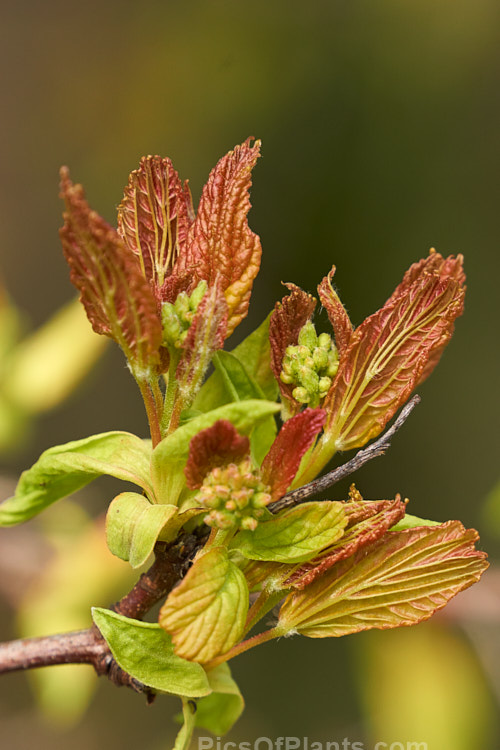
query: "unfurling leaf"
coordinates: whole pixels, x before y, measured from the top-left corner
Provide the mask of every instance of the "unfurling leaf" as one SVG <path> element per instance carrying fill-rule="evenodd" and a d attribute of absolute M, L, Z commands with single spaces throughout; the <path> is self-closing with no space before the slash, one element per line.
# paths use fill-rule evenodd
<path fill-rule="evenodd" d="M 197 433 L 190 442 L 188 459 L 185 470 L 188 488 L 195 489 L 201 487 L 204 478 L 213 468 L 223 466 L 229 463 L 236 463 L 249 454 L 250 444 L 248 437 L 240 435 L 229 420 L 219 420 L 210 427 Z"/>
<path fill-rule="evenodd" d="M 302 590 L 289 595 L 281 608 L 278 628 L 284 632 L 292 630 L 310 637 L 340 636 L 373 628 L 383 629 L 415 624 L 427 619 L 459 592 L 476 582 L 487 567 L 486 555 L 473 547 L 478 537 L 476 530 L 467 530 L 456 520 L 437 526 L 416 528 L 388 533 L 368 549 L 362 548 L 352 556 L 339 563 Z"/>
<path fill-rule="evenodd" d="M 109 610 L 98 608 L 92 608 L 92 615 L 94 622 L 109 646 L 115 660 L 122 669 L 145 685 L 159 691 L 195 698 L 207 695 L 212 691 L 205 672 L 199 664 L 187 661 L 175 654 L 170 636 L 156 624 L 143 622 L 128 618 Z"/>
<path fill-rule="evenodd" d="M 247 216 L 250 208 L 249 191 L 251 184 L 251 172 L 259 156 L 260 140 L 251 147 L 250 139 L 224 156 L 213 169 L 203 190 L 196 217 L 188 235 L 186 251 L 179 260 L 179 271 L 191 269 L 199 278 L 207 280 L 210 286 L 220 276 L 228 307 L 228 336 L 247 314 L 252 285 L 260 267 L 261 249 L 260 238 L 248 227 Z"/>
<path fill-rule="evenodd" d="M 372 544 L 379 539 L 405 515 L 405 503 L 397 496 L 395 500 L 347 502 L 343 504 L 344 511 L 347 517 L 347 523 L 342 538 L 330 545 L 317 556 L 293 570 L 288 576 L 283 575 L 283 587 L 292 586 L 299 589 L 305 588 L 317 578 L 321 576 L 335 564 L 354 554 L 357 550 Z"/>
<path fill-rule="evenodd" d="M 216 281 L 205 293 L 190 327 L 183 346 L 183 352 L 176 371 L 176 375 L 182 408 L 188 408 L 192 403 L 201 385 L 214 353 L 223 346 L 227 323 L 228 309 L 220 284 Z"/>
<path fill-rule="evenodd" d="M 341 353 L 345 350 L 349 343 L 352 333 L 353 327 L 346 311 L 332 285 L 332 280 L 336 269 L 334 265 L 328 275 L 324 277 L 318 288 L 318 293 L 322 304 L 326 310 L 334 331 L 335 341 L 337 349 Z"/>
<path fill-rule="evenodd" d="M 84 439 L 53 447 L 44 452 L 31 468 L 22 473 L 14 495 L 0 506 L 0 526 L 8 526 L 23 522 L 36 515 L 52 503 L 77 491 L 101 475 L 107 475 L 131 482 L 144 489 L 153 501 L 154 496 L 149 469 L 151 447 L 149 442 L 127 432 L 111 432 L 95 435 Z"/>
<path fill-rule="evenodd" d="M 183 185 L 170 159 L 157 156 L 148 156 L 141 159 L 139 168 L 130 174 L 128 184 L 124 192 L 124 197 L 118 209 L 118 231 L 122 239 L 129 249 L 139 257 L 143 275 L 153 286 L 159 300 L 165 279 L 172 274 L 173 268 L 186 239 L 189 228 L 194 218 L 190 194 L 187 185 Z"/>
<path fill-rule="evenodd" d="M 277 303 L 271 315 L 269 333 L 271 349 L 271 367 L 280 389 L 282 398 L 287 406 L 288 416 L 295 414 L 300 410 L 301 406 L 292 396 L 293 386 L 284 383 L 281 379 L 282 366 L 287 347 L 297 344 L 300 331 L 313 314 L 317 301 L 311 296 L 293 284 L 287 284 L 290 294 Z"/>
<path fill-rule="evenodd" d="M 254 531 L 240 531 L 231 543 L 231 547 L 238 550 L 247 559 L 288 563 L 295 563 L 309 560 L 316 553 L 332 544 L 341 537 L 348 520 L 343 509 L 344 503 L 331 501 L 321 501 L 304 504 L 283 512 L 268 521 L 261 522 Z"/>
<path fill-rule="evenodd" d="M 68 170 L 64 167 L 61 171 L 61 194 L 65 202 L 64 225 L 60 232 L 64 253 L 71 269 L 71 281 L 79 289 L 84 307 L 95 331 L 113 338 L 122 348 L 136 377 L 144 378 L 159 366 L 159 351 L 161 344 L 161 325 L 154 296 L 148 282 L 142 274 L 138 259 L 124 245 L 117 232 L 104 221 L 96 212 L 91 210 L 85 198 L 82 186 L 71 183 Z"/>
<path fill-rule="evenodd" d="M 417 383 L 421 380 L 430 363 L 435 364 L 451 334 L 454 321 L 462 312 L 464 291 L 454 265 L 452 274 L 445 274 L 451 263 L 449 259 L 436 266 L 434 253 L 429 263 L 422 265 L 419 273 L 413 274 L 402 285 L 402 291 L 389 299 L 382 309 L 365 320 L 352 334 L 349 345 L 342 355 L 337 376 L 323 406 L 329 412 L 325 431 L 337 450 L 345 450 L 361 446 L 380 433 L 388 421 L 407 399 Z"/>
<path fill-rule="evenodd" d="M 136 568 L 144 564 L 153 551 L 155 543 L 167 524 L 178 512 L 178 507 L 171 505 L 153 505 L 144 496 L 131 492 L 125 492 L 117 496 L 110 504 L 106 518 L 106 534 L 108 546 L 112 553 L 123 560 L 129 561 L 132 567 Z"/>
<path fill-rule="evenodd" d="M 274 500 L 281 498 L 285 493 L 293 480 L 299 468 L 301 460 L 306 452 L 310 448 L 321 429 L 325 420 L 326 413 L 321 409 L 311 409 L 307 408 L 284 423 L 262 464 L 262 479 L 269 486 L 271 494 Z"/>
<path fill-rule="evenodd" d="M 171 593 L 160 611 L 159 620 L 161 627 L 171 634 L 176 654 L 192 661 L 206 663 L 218 655 L 226 652 L 239 640 L 243 633 L 248 606 L 248 589 L 243 574 L 228 557 L 227 548 L 216 547 L 197 558 L 184 579 Z"/>

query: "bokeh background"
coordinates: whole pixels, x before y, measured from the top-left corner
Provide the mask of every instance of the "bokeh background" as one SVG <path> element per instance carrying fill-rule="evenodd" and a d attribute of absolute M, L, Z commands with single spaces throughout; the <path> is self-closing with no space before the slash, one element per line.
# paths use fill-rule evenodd
<path fill-rule="evenodd" d="M 335 262 L 337 288 L 355 324 L 382 305 L 408 266 L 434 246 L 443 254 L 464 252 L 468 277 L 466 312 L 438 369 L 419 390 L 423 400 L 385 458 L 362 469 L 355 481 L 367 498 L 391 497 L 398 491 L 411 499 L 411 513 L 440 520 L 458 518 L 482 532 L 482 546 L 497 558 L 500 515 L 494 489 L 498 479 L 498 343 L 500 127 L 500 6 L 497 0 L 310 0 L 255 0 L 250 4 L 233 0 L 38 2 L 20 0 L 3 6 L 0 27 L 0 273 L 28 328 L 37 328 L 74 295 L 59 244 L 58 167 L 68 163 L 74 179 L 83 183 L 92 206 L 112 223 L 128 174 L 144 153 L 169 155 L 183 178 L 189 177 L 195 202 L 211 167 L 225 152 L 251 134 L 263 140 L 263 156 L 255 170 L 250 224 L 261 235 L 264 255 L 249 318 L 239 329 L 241 337 L 259 323 L 283 291 L 281 281 L 294 281 L 310 292 Z M 321 641 L 289 639 L 241 656 L 232 667 L 249 706 L 227 739 L 237 741 L 284 735 L 310 738 L 310 742 L 427 742 L 430 750 L 494 749 L 500 745 L 497 715 L 500 692 L 499 575 L 493 570 L 443 618 L 417 628 Z M 36 748 L 168 748 L 176 731 L 171 718 L 175 703 L 165 697 L 148 709 L 138 696 L 102 683 L 82 721 L 63 728 L 41 717 L 25 675 L 7 675 L 0 680 L 1 743 L 13 750 Z M 141 402 L 119 352 L 109 347 L 85 382 L 64 405 L 42 416 L 1 459 L 5 485 L 49 446 L 112 428 L 146 434 Z M 16 637 L 11 608 L 36 581 L 28 550 L 38 549 L 36 524 L 1 534 L 1 638 Z M 81 505 L 96 516 L 110 500 L 111 485 L 103 483 L 83 496 Z M 52 553 L 41 549 L 35 568 L 50 563 Z"/>

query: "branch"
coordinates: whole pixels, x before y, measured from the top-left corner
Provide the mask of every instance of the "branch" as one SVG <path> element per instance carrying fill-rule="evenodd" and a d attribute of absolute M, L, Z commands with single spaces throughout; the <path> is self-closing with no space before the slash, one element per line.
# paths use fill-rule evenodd
<path fill-rule="evenodd" d="M 98 675 L 106 675 L 117 686 L 127 685 L 137 692 L 145 693 L 149 703 L 154 699 L 154 692 L 127 673 L 122 670 L 115 661 L 106 642 L 94 624 L 90 629 L 36 638 L 20 639 L 0 644 L 0 674 L 46 666 L 75 663 L 92 665 Z M 129 593 L 111 607 L 117 613 L 136 619 L 142 619 L 156 603 L 165 597 L 186 573 L 194 556 L 200 547 L 204 544 L 208 529 L 202 527 L 189 534 L 183 534 L 173 543 L 158 542 L 155 547 L 155 559 L 150 569 L 142 575 Z"/>
<path fill-rule="evenodd" d="M 361 450 L 351 459 L 344 464 L 323 476 L 312 481 L 308 484 L 291 491 L 282 498 L 270 504 L 267 508 L 274 513 L 307 501 L 310 497 L 321 491 L 328 489 L 342 479 L 355 472 L 372 459 L 384 454 L 390 446 L 391 439 L 404 424 L 415 407 L 420 401 L 420 397 L 416 394 L 403 408 L 392 426 L 376 441 L 367 447 Z"/>

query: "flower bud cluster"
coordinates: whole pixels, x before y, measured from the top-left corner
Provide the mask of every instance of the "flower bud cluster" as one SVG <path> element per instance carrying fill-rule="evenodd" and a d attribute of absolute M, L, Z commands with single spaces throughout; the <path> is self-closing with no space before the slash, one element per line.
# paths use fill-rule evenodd
<path fill-rule="evenodd" d="M 162 313 L 163 343 L 168 346 L 180 349 L 183 345 L 188 333 L 191 324 L 207 288 L 207 281 L 201 280 L 190 296 L 185 292 L 181 292 L 177 297 L 174 303 L 166 302 L 162 304 Z"/>
<path fill-rule="evenodd" d="M 287 347 L 284 355 L 280 377 L 283 383 L 295 386 L 292 392 L 293 397 L 300 403 L 315 408 L 326 395 L 331 387 L 332 381 L 337 372 L 339 363 L 338 352 L 330 335 L 326 333 L 317 334 L 313 323 L 309 320 L 302 328 L 298 337 L 298 344 Z"/>
<path fill-rule="evenodd" d="M 236 527 L 253 531 L 257 527 L 258 521 L 263 516 L 265 507 L 272 499 L 267 489 L 254 469 L 250 458 L 246 458 L 239 464 L 231 463 L 226 466 L 214 468 L 205 478 L 197 497 L 198 502 L 210 511 L 204 520 L 207 525 L 221 529 L 227 529 Z"/>

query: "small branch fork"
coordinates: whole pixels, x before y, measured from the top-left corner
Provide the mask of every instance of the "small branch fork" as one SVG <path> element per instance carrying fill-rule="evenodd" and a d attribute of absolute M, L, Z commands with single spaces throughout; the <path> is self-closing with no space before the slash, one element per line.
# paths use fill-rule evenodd
<path fill-rule="evenodd" d="M 76 663 L 92 665 L 99 676 L 106 675 L 117 686 L 128 686 L 137 692 L 144 693 L 149 704 L 154 700 L 155 692 L 121 669 L 114 659 L 107 644 L 94 624 L 90 629 L 42 637 L 16 640 L 0 644 L 0 674 L 51 665 Z M 155 560 L 150 569 L 142 575 L 130 592 L 109 609 L 132 619 L 142 619 L 154 605 L 163 599 L 185 575 L 197 551 L 203 547 L 208 536 L 208 529 L 204 525 L 191 534 L 183 534 L 173 543 L 158 542 L 155 547 Z M 402 426 L 421 399 L 415 395 L 402 410 L 392 426 L 376 441 L 360 451 L 349 461 L 325 475 L 291 492 L 268 506 L 273 513 L 304 502 L 314 495 L 329 488 L 345 477 L 353 473 L 370 460 L 385 453 L 393 436 Z"/>

